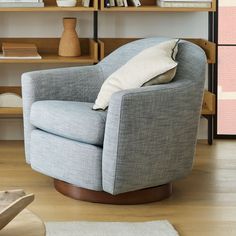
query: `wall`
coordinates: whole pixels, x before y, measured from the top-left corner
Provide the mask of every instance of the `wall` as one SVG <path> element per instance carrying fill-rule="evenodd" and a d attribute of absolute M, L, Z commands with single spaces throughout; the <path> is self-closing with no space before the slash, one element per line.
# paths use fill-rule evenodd
<path fill-rule="evenodd" d="M 208 13 L 99 13 L 99 37 L 145 37 L 158 36 L 207 38 L 208 28 Z M 77 32 L 78 30 L 80 37 L 92 37 L 93 22 L 92 13 L 7 13 L 0 13 L 0 21 L 1 25 L 0 36 L 3 37 L 60 37 L 62 30 L 62 18 L 68 16 L 77 16 L 79 21 Z M 0 64 L 0 85 L 5 86 L 20 85 L 20 77 L 23 72 L 47 68 L 69 66 L 67 65 L 59 65 L 55 66 L 49 65 L 28 65 L 16 64 L 6 65 Z M 6 120 L 2 119 L 0 122 L 0 139 L 22 139 L 23 137 L 22 121 L 14 119 Z M 198 137 L 202 139 L 206 137 L 207 132 L 206 127 L 206 121 L 202 118 Z"/>

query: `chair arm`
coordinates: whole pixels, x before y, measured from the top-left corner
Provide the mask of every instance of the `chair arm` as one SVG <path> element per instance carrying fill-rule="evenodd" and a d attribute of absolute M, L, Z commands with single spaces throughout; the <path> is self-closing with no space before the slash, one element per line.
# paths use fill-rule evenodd
<path fill-rule="evenodd" d="M 22 89 L 23 105 L 24 127 L 25 144 L 26 154 L 26 158 L 28 163 L 30 162 L 29 151 L 29 147 L 31 131 L 35 128 L 30 124 L 30 112 L 31 106 L 35 101 L 44 100 L 66 100 L 75 101 L 94 102 L 98 93 L 103 82 L 103 76 L 99 66 L 87 66 L 70 68 L 56 69 L 45 70 L 25 73 L 22 76 Z"/>
<path fill-rule="evenodd" d="M 27 99 L 31 98 L 35 101 L 42 100 L 66 100 L 77 101 L 94 102 L 99 91 L 102 83 L 103 79 L 101 75 L 101 71 L 99 66 L 84 66 L 82 67 L 74 67 L 55 69 L 37 71 L 24 73 L 22 76 L 22 87 L 23 99 Z"/>
<path fill-rule="evenodd" d="M 181 80 L 169 84 L 146 87 L 118 92 L 113 95 L 109 106 L 104 138 L 102 171 L 104 192 L 105 191 L 115 195 L 121 193 L 151 187 L 162 185 L 185 175 L 191 170 L 194 153 L 203 92 L 204 81 L 200 80 L 196 84 L 191 81 L 181 81 Z"/>

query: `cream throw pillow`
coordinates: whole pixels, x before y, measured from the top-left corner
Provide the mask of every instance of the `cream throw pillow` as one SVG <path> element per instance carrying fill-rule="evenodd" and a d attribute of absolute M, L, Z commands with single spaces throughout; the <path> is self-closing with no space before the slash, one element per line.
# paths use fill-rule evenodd
<path fill-rule="evenodd" d="M 177 62 L 174 60 L 178 49 L 177 44 L 178 40 L 174 39 L 160 43 L 152 47 L 146 49 L 141 52 L 135 56 L 131 59 L 124 65 L 108 77 L 103 84 L 93 107 L 94 110 L 100 109 L 104 110 L 108 107 L 110 99 L 113 93 L 123 90 L 128 89 L 132 89 L 140 87 L 152 79 L 169 71 L 177 66 Z M 169 73 L 171 76 L 173 78 L 173 73 Z M 167 77 L 167 82 L 171 81 Z M 163 80 L 160 82 L 163 83 Z"/>

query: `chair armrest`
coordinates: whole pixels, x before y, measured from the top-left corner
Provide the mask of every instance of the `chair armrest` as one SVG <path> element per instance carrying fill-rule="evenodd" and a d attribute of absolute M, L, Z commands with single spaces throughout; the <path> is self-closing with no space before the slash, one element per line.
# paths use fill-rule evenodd
<path fill-rule="evenodd" d="M 191 81 L 182 81 L 180 80 L 169 84 L 146 87 L 118 92 L 113 95 L 109 106 L 104 138 L 102 171 L 104 192 L 105 191 L 115 195 L 121 193 L 151 187 L 162 185 L 185 175 L 191 170 L 194 153 L 203 92 L 204 81 L 200 80 L 196 84 Z"/>
<path fill-rule="evenodd" d="M 25 145 L 26 153 L 26 157 L 28 164 L 30 161 L 29 152 L 29 148 L 30 136 L 31 132 L 34 128 L 30 123 L 30 112 L 31 106 L 35 101 L 44 100 L 66 100 L 75 101 L 94 102 L 98 93 L 103 82 L 103 76 L 99 66 L 98 65 L 94 66 L 87 66 L 70 68 L 56 69 L 45 70 L 25 73 L 22 76 L 22 91 L 23 105 L 24 127 Z"/>
<path fill-rule="evenodd" d="M 99 66 L 85 66 L 81 67 L 74 67 L 55 69 L 44 70 L 24 73 L 22 76 L 22 89 L 23 99 L 27 99 L 31 98 L 35 101 L 44 100 L 64 100 L 77 101 L 94 102 L 98 93 L 103 82 L 103 79 L 100 68 Z"/>

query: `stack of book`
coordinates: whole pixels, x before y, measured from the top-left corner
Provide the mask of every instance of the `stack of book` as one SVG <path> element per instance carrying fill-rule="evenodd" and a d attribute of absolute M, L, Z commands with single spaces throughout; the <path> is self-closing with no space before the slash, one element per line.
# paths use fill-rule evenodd
<path fill-rule="evenodd" d="M 44 3 L 43 0 L 0 0 L 0 7 L 3 8 L 16 8 L 20 7 L 18 8 L 31 7 L 44 7 Z"/>
<path fill-rule="evenodd" d="M 116 7 L 114 6 L 123 7 L 133 6 L 137 7 L 141 6 L 141 1 L 139 0 L 105 0 L 105 7 Z"/>
<path fill-rule="evenodd" d="M 35 44 L 31 43 L 2 43 L 2 54 L 0 57 L 0 59 L 41 59 L 41 57 L 38 53 L 37 47 Z"/>
<path fill-rule="evenodd" d="M 161 7 L 174 7 L 185 8 L 183 7 L 190 8 L 211 8 L 212 0 L 157 0 L 157 5 Z"/>

